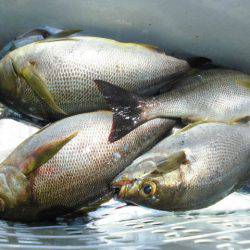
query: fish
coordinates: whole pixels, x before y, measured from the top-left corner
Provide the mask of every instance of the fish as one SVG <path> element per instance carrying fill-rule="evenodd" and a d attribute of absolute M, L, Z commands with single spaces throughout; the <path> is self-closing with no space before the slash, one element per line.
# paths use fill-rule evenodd
<path fill-rule="evenodd" d="M 161 87 L 174 84 L 176 80 L 184 75 L 191 70 L 191 66 L 205 63 L 207 59 L 199 58 L 192 58 L 185 60 L 175 58 L 166 54 L 161 50 L 151 45 L 120 42 L 111 39 L 78 35 L 73 35 L 69 37 L 49 37 L 46 39 L 22 46 L 8 53 L 0 62 L 0 101 L 4 104 L 24 114 L 49 122 L 53 121 L 77 114 L 99 110 L 107 110 L 108 108 L 104 99 L 93 81 L 96 79 L 100 79 L 112 82 L 121 87 L 145 95 L 150 95 L 156 93 Z"/>
<path fill-rule="evenodd" d="M 146 121 L 158 117 L 177 118 L 182 119 L 185 123 L 202 121 L 205 122 L 244 122 L 250 120 L 250 75 L 236 71 L 216 68 L 195 72 L 184 78 L 174 85 L 172 89 L 160 95 L 152 97 L 141 97 L 134 93 L 125 90 L 106 81 L 100 80 L 95 81 L 100 91 L 103 95 L 114 114 L 114 120 L 112 130 L 110 136 L 110 141 L 114 141 L 119 139 L 126 134 Z"/>
<path fill-rule="evenodd" d="M 248 180 L 250 172 L 250 126 L 246 124 L 206 123 L 198 123 L 188 125 L 174 134 L 164 139 L 143 155 L 139 157 L 112 181 L 111 187 L 115 192 L 117 197 L 120 201 L 160 210 L 173 211 L 184 211 L 203 208 L 213 204 L 239 188 Z"/>
<path fill-rule="evenodd" d="M 110 197 L 110 183 L 114 177 L 118 174 L 137 157 L 151 147 L 164 136 L 168 129 L 171 129 L 175 122 L 171 120 L 159 119 L 153 120 L 132 132 L 117 143 L 108 143 L 108 136 L 112 123 L 112 113 L 108 111 L 96 111 L 98 112 L 86 113 L 77 115 L 66 118 L 46 126 L 17 146 L 0 165 L 0 218 L 11 220 L 28 221 L 43 220 L 66 214 L 71 213 L 83 207 L 92 207 L 101 202 L 103 197 Z"/>

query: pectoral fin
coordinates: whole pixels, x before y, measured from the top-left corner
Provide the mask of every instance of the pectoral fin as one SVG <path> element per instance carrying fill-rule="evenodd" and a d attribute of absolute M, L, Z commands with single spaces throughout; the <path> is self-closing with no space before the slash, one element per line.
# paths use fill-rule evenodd
<path fill-rule="evenodd" d="M 45 163 L 49 160 L 65 145 L 75 137 L 78 133 L 78 131 L 75 132 L 63 138 L 61 138 L 57 140 L 51 141 L 37 148 L 26 157 L 25 160 L 20 163 L 17 167 L 26 175 L 30 174 L 33 171 Z"/>
<path fill-rule="evenodd" d="M 22 78 L 24 78 L 26 82 L 32 89 L 39 98 L 43 101 L 54 111 L 61 114 L 66 115 L 67 115 L 55 102 L 46 84 L 46 81 L 38 71 L 35 66 L 35 62 L 29 62 L 25 67 L 20 70 L 20 74 Z"/>
<path fill-rule="evenodd" d="M 150 173 L 153 174 L 165 174 L 173 171 L 177 169 L 183 164 L 187 164 L 188 162 L 187 157 L 186 159 L 186 154 L 184 151 L 180 151 L 178 152 L 173 154 L 168 157 L 157 165 L 157 169 Z"/>

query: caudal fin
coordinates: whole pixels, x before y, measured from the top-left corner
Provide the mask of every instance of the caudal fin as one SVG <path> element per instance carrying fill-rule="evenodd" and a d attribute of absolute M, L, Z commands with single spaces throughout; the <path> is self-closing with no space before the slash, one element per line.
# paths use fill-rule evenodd
<path fill-rule="evenodd" d="M 109 141 L 112 142 L 118 140 L 143 123 L 147 120 L 143 115 L 143 110 L 145 106 L 145 103 L 141 97 L 122 88 L 102 80 L 94 80 L 100 92 L 101 92 L 110 108 L 113 113 L 113 122 L 111 132 L 109 136 Z"/>
<path fill-rule="evenodd" d="M 209 59 L 204 57 L 191 57 L 186 59 L 189 64 L 192 68 L 205 69 L 211 67 L 212 63 L 212 60 Z"/>

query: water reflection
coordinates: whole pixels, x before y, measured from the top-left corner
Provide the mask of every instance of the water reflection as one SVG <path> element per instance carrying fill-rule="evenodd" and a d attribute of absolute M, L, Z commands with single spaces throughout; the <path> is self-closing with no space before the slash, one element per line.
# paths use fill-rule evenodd
<path fill-rule="evenodd" d="M 222 242 L 226 242 L 232 246 L 237 246 L 246 245 L 250 229 L 250 196 L 247 194 L 233 193 L 224 200 L 209 208 L 186 213 L 173 213 L 153 210 L 140 207 L 126 205 L 113 200 L 103 205 L 98 209 L 86 215 L 73 219 L 67 219 L 59 218 L 53 223 L 45 222 L 28 224 L 0 221 L 0 247 L 16 247 L 23 246 L 25 249 L 38 247 L 48 249 L 62 249 L 72 247 L 75 249 L 85 249 L 119 247 L 133 247 L 138 246 L 142 248 L 147 247 L 150 249 L 161 248 L 165 245 L 172 247 L 180 246 L 184 247 L 196 245 L 200 245 L 208 247 L 215 247 Z"/>

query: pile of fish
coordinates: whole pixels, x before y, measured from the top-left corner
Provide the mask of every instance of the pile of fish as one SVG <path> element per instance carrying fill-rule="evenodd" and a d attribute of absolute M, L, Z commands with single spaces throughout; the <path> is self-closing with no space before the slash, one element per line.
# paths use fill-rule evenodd
<path fill-rule="evenodd" d="M 203 208 L 216 202 L 240 187 L 248 180 L 250 171 L 250 90 L 250 76 L 242 72 L 210 66 L 211 62 L 205 58 L 191 58 L 184 60 L 167 55 L 160 49 L 150 45 L 120 42 L 104 38 L 84 36 L 77 30 L 62 30 L 50 27 L 43 27 L 28 32 L 18 37 L 6 45 L 0 53 L 0 102 L 23 116 L 30 121 L 39 124 L 47 124 L 16 147 L 2 162 L 0 168 L 0 218 L 15 220 L 30 221 L 54 218 L 59 215 L 78 214 L 93 208 L 114 196 L 124 202 L 162 210 L 173 211 Z M 183 128 L 171 134 L 172 128 L 177 125 Z"/>

